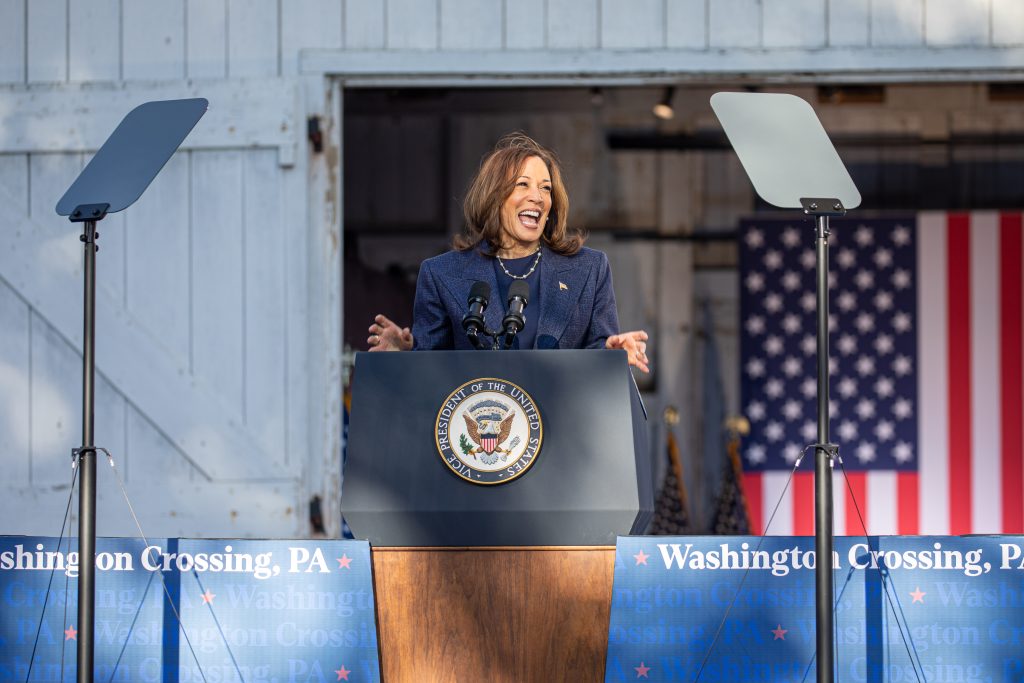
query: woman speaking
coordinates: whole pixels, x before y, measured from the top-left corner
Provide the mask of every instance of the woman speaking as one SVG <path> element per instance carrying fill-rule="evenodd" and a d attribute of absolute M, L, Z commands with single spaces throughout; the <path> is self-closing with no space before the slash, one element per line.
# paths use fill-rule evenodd
<path fill-rule="evenodd" d="M 474 284 L 485 282 L 495 304 L 488 307 L 482 318 L 489 328 L 499 327 L 510 288 L 518 295 L 529 293 L 522 327 L 513 337 L 512 348 L 532 349 L 620 348 L 626 350 L 629 363 L 648 373 L 645 331 L 618 332 L 618 321 L 609 263 L 605 254 L 583 246 L 584 234 L 568 226 L 569 200 L 555 155 L 523 133 L 505 135 L 482 163 L 464 201 L 465 231 L 455 239 L 453 250 L 422 262 L 417 282 L 412 329 L 400 328 L 384 315 L 377 315 L 369 330 L 369 351 L 463 349 L 475 348 L 462 325 Z"/>

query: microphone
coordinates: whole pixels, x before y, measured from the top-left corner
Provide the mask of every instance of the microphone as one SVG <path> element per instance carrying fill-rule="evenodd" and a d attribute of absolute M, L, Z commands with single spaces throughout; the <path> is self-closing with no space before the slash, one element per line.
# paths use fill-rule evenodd
<path fill-rule="evenodd" d="M 467 304 L 469 309 L 462 319 L 462 325 L 470 341 L 475 348 L 486 348 L 485 343 L 478 336 L 481 331 L 486 331 L 483 315 L 489 302 L 490 288 L 488 283 L 481 281 L 476 281 L 471 287 Z"/>
<path fill-rule="evenodd" d="M 508 312 L 505 316 L 502 323 L 505 335 L 505 348 L 509 349 L 516 335 L 525 325 L 525 317 L 523 312 L 528 304 L 529 292 L 529 285 L 523 281 L 515 280 L 509 288 Z"/>

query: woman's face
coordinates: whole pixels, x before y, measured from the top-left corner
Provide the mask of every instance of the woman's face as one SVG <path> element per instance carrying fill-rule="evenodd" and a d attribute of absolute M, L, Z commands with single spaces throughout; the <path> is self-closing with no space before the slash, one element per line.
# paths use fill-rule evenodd
<path fill-rule="evenodd" d="M 503 235 L 502 254 L 511 257 L 525 256 L 535 251 L 541 238 L 551 205 L 551 190 L 552 186 L 549 169 L 539 157 L 534 156 L 527 159 L 518 173 L 513 191 L 506 199 L 503 205 L 501 214 Z"/>

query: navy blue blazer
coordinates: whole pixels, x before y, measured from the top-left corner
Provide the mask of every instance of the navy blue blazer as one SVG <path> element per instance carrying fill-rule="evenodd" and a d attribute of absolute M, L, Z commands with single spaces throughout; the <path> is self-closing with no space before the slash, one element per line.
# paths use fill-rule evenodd
<path fill-rule="evenodd" d="M 603 348 L 608 336 L 618 333 L 618 322 L 611 274 L 607 256 L 602 252 L 584 247 L 574 256 L 562 256 L 542 246 L 543 252 L 538 269 L 540 280 L 539 302 L 529 302 L 525 314 L 539 316 L 534 348 L 560 348 L 564 349 Z M 492 296 L 484 317 L 488 329 L 500 329 L 507 304 L 497 300 L 498 285 L 494 269 L 494 259 L 475 250 L 451 251 L 424 261 L 419 272 L 415 297 L 412 331 L 415 350 L 469 350 L 473 348 L 463 331 L 461 321 L 466 311 L 469 292 L 474 282 L 482 281 L 490 284 Z"/>

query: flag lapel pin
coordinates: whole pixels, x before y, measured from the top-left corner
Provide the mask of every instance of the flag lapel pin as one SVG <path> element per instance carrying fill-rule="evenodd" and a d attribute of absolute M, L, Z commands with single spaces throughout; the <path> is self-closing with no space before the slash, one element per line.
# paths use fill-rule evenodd
<path fill-rule="evenodd" d="M 568 290 L 568 286 L 564 283 L 560 281 L 559 282 L 559 288 L 561 291 Z"/>

